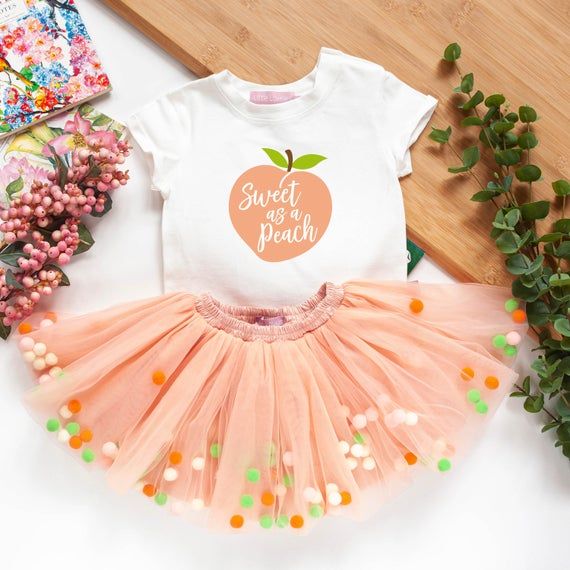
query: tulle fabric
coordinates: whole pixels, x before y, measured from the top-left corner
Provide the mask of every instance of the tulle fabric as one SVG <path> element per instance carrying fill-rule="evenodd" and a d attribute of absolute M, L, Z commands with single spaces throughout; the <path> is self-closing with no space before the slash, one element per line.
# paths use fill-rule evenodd
<path fill-rule="evenodd" d="M 250 529 L 288 528 L 303 533 L 325 515 L 366 516 L 418 472 L 427 469 L 442 476 L 457 464 L 472 438 L 479 433 L 517 377 L 496 335 L 526 332 L 526 324 L 517 324 L 505 309 L 506 289 L 472 284 L 427 284 L 396 282 L 350 282 L 340 287 L 329 284 L 303 305 L 278 309 L 228 307 L 209 297 L 178 293 L 111 308 L 97 313 L 62 320 L 28 334 L 24 353 L 58 363 L 53 369 L 35 370 L 42 382 L 26 394 L 25 401 L 34 416 L 72 453 L 92 466 L 105 469 L 110 486 L 122 493 L 134 487 L 145 497 L 178 514 L 185 514 L 217 529 L 239 532 Z"/>

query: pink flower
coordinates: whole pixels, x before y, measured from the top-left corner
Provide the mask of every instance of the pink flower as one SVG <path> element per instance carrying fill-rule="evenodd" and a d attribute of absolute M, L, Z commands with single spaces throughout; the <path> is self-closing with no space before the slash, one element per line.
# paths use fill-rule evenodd
<path fill-rule="evenodd" d="M 62 156 L 79 147 L 93 147 L 97 146 L 108 147 L 112 146 L 116 141 L 116 135 L 111 131 L 92 131 L 91 122 L 85 119 L 77 112 L 74 117 L 73 121 L 67 121 L 64 128 L 65 133 L 48 142 L 43 148 L 42 153 L 47 156 L 52 156 L 51 145 L 57 154 Z"/>
<path fill-rule="evenodd" d="M 25 158 L 21 158 L 11 157 L 9 161 L 0 169 L 0 187 L 4 188 L 8 186 L 9 183 L 22 177 L 25 189 L 34 181 L 43 182 L 47 182 L 48 178 L 48 170 L 32 164 Z"/>

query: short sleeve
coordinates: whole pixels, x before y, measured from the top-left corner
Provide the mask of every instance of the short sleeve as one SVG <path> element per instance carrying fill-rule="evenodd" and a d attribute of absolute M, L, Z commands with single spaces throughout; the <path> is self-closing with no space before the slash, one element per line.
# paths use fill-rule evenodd
<path fill-rule="evenodd" d="M 386 142 L 395 160 L 398 177 L 402 177 L 412 172 L 412 165 L 410 149 L 426 126 L 437 105 L 437 101 L 434 97 L 421 93 L 399 79 L 390 72 L 386 72 L 384 79 L 382 96 L 383 123 L 385 130 Z"/>
<path fill-rule="evenodd" d="M 129 117 L 126 122 L 131 134 L 141 148 L 145 156 L 151 178 L 151 188 L 161 193 L 163 198 L 167 198 L 170 191 L 170 175 L 180 160 L 183 152 L 183 129 L 184 125 L 178 93 L 174 92 L 162 96 L 141 108 Z"/>

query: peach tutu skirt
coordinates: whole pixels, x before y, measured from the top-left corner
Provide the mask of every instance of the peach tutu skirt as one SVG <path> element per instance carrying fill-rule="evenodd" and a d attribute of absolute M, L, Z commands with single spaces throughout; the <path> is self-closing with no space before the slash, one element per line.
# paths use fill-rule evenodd
<path fill-rule="evenodd" d="M 134 488 L 159 506 L 201 521 L 211 527 L 236 532 L 252 529 L 288 528 L 303 533 L 325 515 L 365 516 L 418 472 L 427 469 L 442 479 L 460 460 L 471 439 L 477 435 L 517 378 L 510 366 L 526 326 L 524 313 L 501 287 L 467 284 L 426 284 L 399 282 L 349 282 L 342 286 L 325 284 L 313 298 L 300 305 L 275 309 L 227 306 L 208 295 L 170 294 L 48 324 L 19 339 L 25 360 L 31 363 L 39 384 L 24 396 L 28 407 L 57 441 L 84 463 L 104 469 L 111 487 L 121 492 Z"/>

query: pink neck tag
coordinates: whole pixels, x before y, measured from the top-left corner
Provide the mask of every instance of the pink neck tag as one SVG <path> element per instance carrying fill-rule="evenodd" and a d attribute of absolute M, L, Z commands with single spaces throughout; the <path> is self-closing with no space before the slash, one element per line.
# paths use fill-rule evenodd
<path fill-rule="evenodd" d="M 255 324 L 263 326 L 281 326 L 285 324 L 286 320 L 284 316 L 275 316 L 271 317 L 265 316 L 259 316 L 255 318 Z"/>
<path fill-rule="evenodd" d="M 257 104 L 273 104 L 285 102 L 294 99 L 298 97 L 294 92 L 276 91 L 250 91 L 250 102 Z"/>

